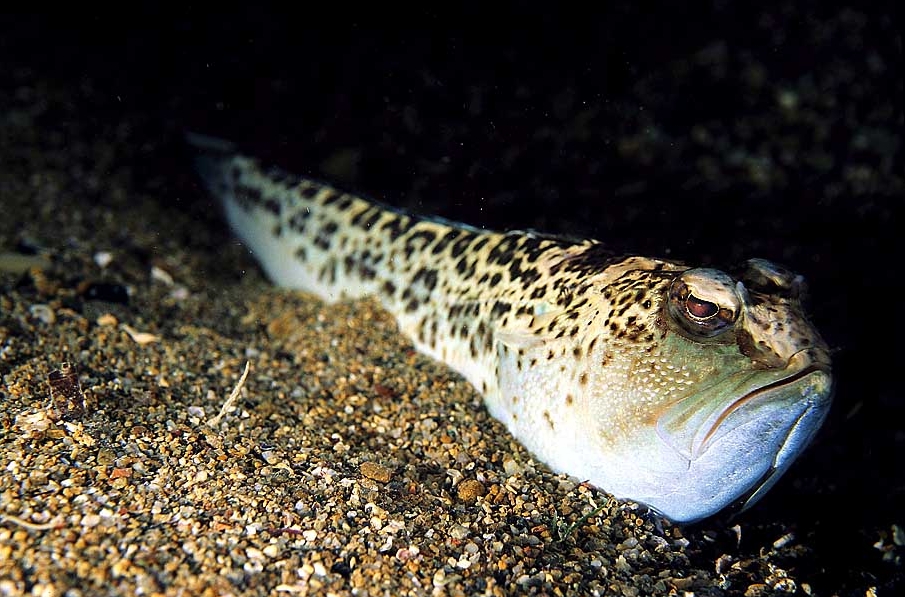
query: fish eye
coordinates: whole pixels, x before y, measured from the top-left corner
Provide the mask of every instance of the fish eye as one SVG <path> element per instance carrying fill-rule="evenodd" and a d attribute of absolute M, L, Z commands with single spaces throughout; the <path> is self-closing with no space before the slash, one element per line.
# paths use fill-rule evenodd
<path fill-rule="evenodd" d="M 795 274 L 784 267 L 763 259 L 749 259 L 745 264 L 739 278 L 747 288 L 760 292 L 786 297 L 799 298 L 803 293 L 805 285 L 803 277 Z"/>
<path fill-rule="evenodd" d="M 685 300 L 685 309 L 689 317 L 698 320 L 705 320 L 717 316 L 719 312 L 719 306 L 712 302 L 701 299 L 690 293 Z"/>
<path fill-rule="evenodd" d="M 740 300 L 735 290 L 735 286 L 731 278 L 721 271 L 701 268 L 686 271 L 674 280 L 670 286 L 668 308 L 671 318 L 685 330 L 696 336 L 704 338 L 714 337 L 728 330 L 737 320 L 740 309 Z"/>

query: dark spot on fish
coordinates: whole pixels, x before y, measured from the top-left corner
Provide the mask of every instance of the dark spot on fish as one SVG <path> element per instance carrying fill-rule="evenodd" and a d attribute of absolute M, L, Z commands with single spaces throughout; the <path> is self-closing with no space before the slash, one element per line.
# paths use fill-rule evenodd
<path fill-rule="evenodd" d="M 432 250 L 433 255 L 437 255 L 441 253 L 464 232 L 458 229 L 452 228 L 445 231 L 435 244 Z"/>
<path fill-rule="evenodd" d="M 300 234 L 304 233 L 306 222 L 310 215 L 308 208 L 304 208 L 296 211 L 289 219 L 288 224 L 290 228 Z"/>
<path fill-rule="evenodd" d="M 451 256 L 455 258 L 462 254 L 473 240 L 475 235 L 471 233 L 467 233 L 454 243 L 451 249 Z"/>
<path fill-rule="evenodd" d="M 348 195 L 343 195 L 341 200 L 337 203 L 336 208 L 339 210 L 344 211 L 350 207 L 353 203 L 354 199 Z"/>
<path fill-rule="evenodd" d="M 336 202 L 340 199 L 341 195 L 339 192 L 334 189 L 330 188 L 324 188 L 325 192 L 324 196 L 321 201 L 322 205 L 328 206 Z"/>
<path fill-rule="evenodd" d="M 495 246 L 492 247 L 488 256 L 489 263 L 503 264 L 507 263 L 513 258 L 515 244 L 517 243 L 517 237 L 511 234 L 508 234 L 501 237 Z"/>
<path fill-rule="evenodd" d="M 320 189 L 320 188 L 307 181 L 303 181 L 296 189 L 297 194 L 304 199 L 312 199 L 316 196 Z"/>
<path fill-rule="evenodd" d="M 350 222 L 353 226 L 356 226 L 365 230 L 369 230 L 380 218 L 382 214 L 382 210 L 375 206 L 370 206 L 353 216 Z"/>
<path fill-rule="evenodd" d="M 489 241 L 489 236 L 481 236 L 472 248 L 472 252 L 477 252 L 481 250 Z"/>
<path fill-rule="evenodd" d="M 491 313 L 494 318 L 497 318 L 510 311 L 511 306 L 508 302 L 500 301 L 495 301 L 494 305 L 492 308 Z"/>
<path fill-rule="evenodd" d="M 269 198 L 264 201 L 263 205 L 266 211 L 270 212 L 274 216 L 279 216 L 281 211 L 281 207 L 279 201 L 273 198 Z"/>
<path fill-rule="evenodd" d="M 545 410 L 544 412 L 543 410 L 543 416 L 546 421 L 548 424 L 551 430 L 555 429 L 555 426 L 549 411 Z"/>
<path fill-rule="evenodd" d="M 391 217 L 382 225 L 381 230 L 388 232 L 391 240 L 394 241 L 398 238 L 406 233 L 415 224 L 414 219 L 406 216 L 399 215 L 395 215 Z"/>

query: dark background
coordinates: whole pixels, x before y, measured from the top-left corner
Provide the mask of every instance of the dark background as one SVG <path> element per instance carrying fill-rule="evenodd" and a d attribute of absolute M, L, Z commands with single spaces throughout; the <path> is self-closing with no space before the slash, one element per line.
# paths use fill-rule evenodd
<path fill-rule="evenodd" d="M 47 142 L 65 145 L 83 136 L 115 139 L 132 165 L 135 184 L 177 209 L 193 212 L 205 226 L 222 227 L 214 206 L 194 182 L 182 136 L 187 129 L 232 139 L 256 155 L 295 171 L 337 181 L 345 187 L 407 209 L 497 229 L 527 229 L 603 239 L 616 250 L 719 266 L 756 256 L 778 261 L 807 276 L 812 317 L 835 351 L 836 404 L 814 445 L 762 503 L 739 520 L 756 535 L 774 538 L 790 530 L 810 545 L 811 556 L 798 564 L 828 587 L 859 586 L 876 576 L 881 586 L 902 573 L 870 546 L 894 523 L 905 526 L 905 421 L 900 231 L 903 210 L 902 63 L 901 24 L 890 5 L 850 6 L 840 2 L 769 2 L 745 4 L 714 1 L 707 3 L 616 3 L 596 10 L 516 8 L 507 13 L 474 7 L 451 11 L 340 8 L 287 13 L 273 8 L 169 7 L 0 16 L 0 81 L 8 90 L 25 81 L 68 88 L 83 117 L 78 130 L 64 129 Z M 721 553 L 722 535 L 712 551 L 699 554 L 702 567 Z M 47 131 L 56 125 L 53 105 L 41 115 Z"/>

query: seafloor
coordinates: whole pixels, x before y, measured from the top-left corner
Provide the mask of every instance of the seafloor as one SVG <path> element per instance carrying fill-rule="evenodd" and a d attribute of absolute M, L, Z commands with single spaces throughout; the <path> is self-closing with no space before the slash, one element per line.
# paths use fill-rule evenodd
<path fill-rule="evenodd" d="M 631 4 L 584 12 L 457 13 L 337 14 L 300 19 L 260 8 L 109 13 L 0 15 L 0 596 L 13 595 L 821 595 L 897 595 L 905 578 L 905 406 L 901 397 L 901 217 L 903 213 L 902 44 L 892 13 L 835 3 L 769 2 L 745 9 L 717 2 L 641 9 Z M 230 137 L 269 159 L 404 207 L 495 228 L 530 228 L 605 239 L 616 249 L 716 265 L 757 255 L 783 262 L 808 277 L 812 317 L 835 351 L 836 404 L 817 440 L 767 498 L 751 510 L 681 528 L 573 479 L 551 473 L 484 412 L 478 395 L 454 373 L 414 352 L 386 314 L 369 301 L 327 305 L 310 296 L 271 287 L 195 181 L 181 135 L 189 129 Z M 248 362 L 251 368 L 232 408 L 221 410 Z"/>

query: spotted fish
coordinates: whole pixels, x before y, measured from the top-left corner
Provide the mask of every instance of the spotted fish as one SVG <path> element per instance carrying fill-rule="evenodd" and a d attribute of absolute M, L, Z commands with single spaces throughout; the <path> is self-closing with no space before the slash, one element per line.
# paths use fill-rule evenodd
<path fill-rule="evenodd" d="M 799 300 L 803 279 L 766 260 L 752 259 L 733 273 L 639 256 L 615 257 L 595 240 L 577 241 L 525 232 L 494 232 L 401 213 L 319 182 L 260 165 L 224 141 L 192 135 L 205 187 L 221 201 L 230 224 L 276 284 L 312 292 L 328 302 L 374 295 L 393 316 L 418 350 L 456 369 L 480 392 L 490 413 L 543 462 L 620 497 L 638 501 L 679 522 L 698 520 L 733 504 L 748 506 L 764 494 L 802 451 L 823 422 L 831 401 L 831 371 L 827 346 L 803 314 Z"/>

